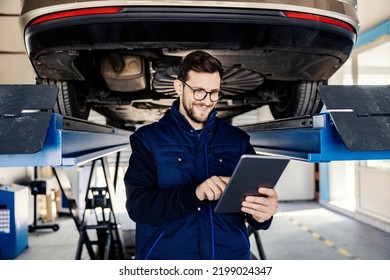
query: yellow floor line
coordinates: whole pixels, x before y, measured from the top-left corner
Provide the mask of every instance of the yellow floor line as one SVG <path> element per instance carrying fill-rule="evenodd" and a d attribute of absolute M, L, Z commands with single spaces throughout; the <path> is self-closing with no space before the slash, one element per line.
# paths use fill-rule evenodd
<path fill-rule="evenodd" d="M 350 259 L 360 259 L 351 255 L 346 249 L 337 247 L 331 240 L 323 238 L 320 234 L 311 230 L 306 226 L 301 224 L 298 220 L 283 213 L 281 213 L 283 217 L 287 218 L 292 223 L 299 226 L 301 229 L 311 234 L 311 236 L 317 239 L 322 241 L 325 245 L 331 248 L 335 248 L 341 255 Z"/>

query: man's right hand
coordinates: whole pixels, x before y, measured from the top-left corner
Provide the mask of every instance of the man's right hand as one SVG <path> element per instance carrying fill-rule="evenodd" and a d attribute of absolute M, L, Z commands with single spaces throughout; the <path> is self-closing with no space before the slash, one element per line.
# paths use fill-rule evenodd
<path fill-rule="evenodd" d="M 217 200 L 220 198 L 226 187 L 226 186 L 230 179 L 230 177 L 222 176 L 212 176 L 200 184 L 195 190 L 197 198 L 201 201 L 206 200 L 212 201 L 213 200 Z"/>

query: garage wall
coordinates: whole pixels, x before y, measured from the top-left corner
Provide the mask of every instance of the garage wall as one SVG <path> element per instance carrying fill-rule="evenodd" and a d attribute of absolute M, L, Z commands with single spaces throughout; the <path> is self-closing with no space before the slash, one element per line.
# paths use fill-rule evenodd
<path fill-rule="evenodd" d="M 363 166 L 359 166 L 356 173 L 357 189 L 357 212 L 367 215 L 390 225 L 390 170 L 388 169 L 374 168 L 370 168 Z M 390 226 L 386 227 L 390 230 Z"/>
<path fill-rule="evenodd" d="M 0 84 L 28 84 L 35 83 L 35 76 L 31 65 L 25 53 L 24 45 L 21 32 L 18 25 L 19 3 L 21 1 L 15 0 L 0 0 L 0 35 L 2 39 L 0 41 Z"/>
<path fill-rule="evenodd" d="M 365 32 L 381 23 L 389 18 L 390 12 L 390 0 L 358 0 L 358 15 L 361 26 L 360 32 Z"/>

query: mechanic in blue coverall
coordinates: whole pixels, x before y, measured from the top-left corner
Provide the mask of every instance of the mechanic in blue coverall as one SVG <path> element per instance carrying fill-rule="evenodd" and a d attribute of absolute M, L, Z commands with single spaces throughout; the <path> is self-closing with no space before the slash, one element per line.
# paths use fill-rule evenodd
<path fill-rule="evenodd" d="M 186 56 L 180 64 L 178 77 L 174 82 L 174 88 L 179 97 L 172 105 L 171 110 L 158 122 L 140 127 L 130 138 L 132 152 L 124 181 L 126 186 L 126 208 L 131 219 L 136 222 L 136 259 L 250 259 L 250 249 L 246 221 L 255 229 L 268 229 L 278 208 L 278 200 L 276 190 L 268 188 L 259 188 L 259 192 L 267 197 L 255 196 L 247 196 L 242 204 L 242 213 L 222 214 L 214 213 L 213 209 L 224 190 L 241 155 L 255 153 L 249 142 L 249 136 L 241 130 L 216 117 L 215 107 L 221 96 L 220 89 L 223 69 L 219 60 L 204 51 L 195 51 Z"/>

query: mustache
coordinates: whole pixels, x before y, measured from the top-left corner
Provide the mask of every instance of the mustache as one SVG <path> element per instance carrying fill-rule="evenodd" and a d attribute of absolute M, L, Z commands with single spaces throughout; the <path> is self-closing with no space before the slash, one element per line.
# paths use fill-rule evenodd
<path fill-rule="evenodd" d="M 209 104 L 209 105 L 204 103 L 201 101 L 197 101 L 193 102 L 193 105 L 197 106 L 201 106 L 211 108 L 213 107 L 213 104 Z"/>

